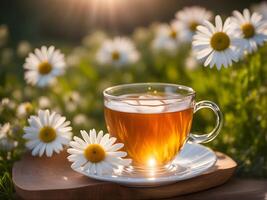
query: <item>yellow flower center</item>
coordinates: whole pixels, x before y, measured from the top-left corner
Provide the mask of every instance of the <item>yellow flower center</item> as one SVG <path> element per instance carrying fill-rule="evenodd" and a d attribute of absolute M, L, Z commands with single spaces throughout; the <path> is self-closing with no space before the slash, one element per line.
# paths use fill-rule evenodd
<path fill-rule="evenodd" d="M 226 33 L 222 32 L 218 32 L 216 33 L 211 37 L 210 44 L 213 49 L 218 51 L 222 51 L 226 49 L 230 46 L 230 39 L 228 35 Z"/>
<path fill-rule="evenodd" d="M 102 161 L 103 159 L 104 161 L 105 156 L 105 152 L 102 146 L 98 144 L 90 144 L 84 151 L 84 155 L 88 161 L 92 162 L 93 163 L 97 163 Z"/>
<path fill-rule="evenodd" d="M 117 51 L 113 51 L 111 57 L 112 55 L 112 60 L 116 61 L 120 59 L 120 53 Z"/>
<path fill-rule="evenodd" d="M 24 106 L 26 113 L 31 113 L 33 109 L 33 105 L 32 107 L 31 103 L 27 102 L 23 104 L 25 105 Z"/>
<path fill-rule="evenodd" d="M 244 35 L 244 38 L 250 38 L 254 36 L 255 34 L 255 30 L 254 26 L 250 23 L 247 23 L 243 25 L 242 26 L 241 28 Z"/>
<path fill-rule="evenodd" d="M 38 67 L 38 70 L 40 74 L 45 75 L 49 73 L 50 73 L 50 72 L 52 69 L 52 67 L 50 63 L 46 61 L 41 63 L 40 63 Z"/>
<path fill-rule="evenodd" d="M 45 143 L 49 143 L 55 140 L 56 136 L 56 130 L 55 132 L 54 128 L 47 126 L 46 126 L 42 128 L 39 133 L 39 137 L 41 141 Z"/>
<path fill-rule="evenodd" d="M 175 30 L 171 29 L 169 34 L 169 38 L 170 36 L 172 39 L 176 39 L 177 35 L 177 32 Z"/>
<path fill-rule="evenodd" d="M 195 32 L 197 27 L 197 26 L 200 24 L 194 21 L 192 21 L 189 25 L 189 29 L 193 32 Z"/>

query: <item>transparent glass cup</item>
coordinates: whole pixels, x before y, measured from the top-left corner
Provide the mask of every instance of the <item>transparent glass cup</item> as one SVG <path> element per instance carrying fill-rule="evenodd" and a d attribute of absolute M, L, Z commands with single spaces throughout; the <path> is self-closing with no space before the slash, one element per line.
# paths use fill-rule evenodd
<path fill-rule="evenodd" d="M 196 93 L 192 88 L 185 86 L 173 84 L 159 83 L 137 83 L 135 84 L 128 84 L 111 87 L 104 90 L 104 109 L 106 125 L 110 134 L 118 139 L 118 142 L 124 143 L 123 150 L 127 152 L 129 158 L 133 160 L 133 167 L 137 169 L 146 170 L 151 168 L 160 170 L 169 168 L 173 160 L 179 153 L 186 142 L 193 143 L 203 143 L 211 141 L 217 136 L 221 129 L 223 120 L 221 111 L 217 105 L 210 101 L 206 101 L 195 102 Z M 210 133 L 204 134 L 200 134 L 190 133 L 193 118 L 193 114 L 203 108 L 209 108 L 216 114 L 216 123 L 214 128 Z"/>

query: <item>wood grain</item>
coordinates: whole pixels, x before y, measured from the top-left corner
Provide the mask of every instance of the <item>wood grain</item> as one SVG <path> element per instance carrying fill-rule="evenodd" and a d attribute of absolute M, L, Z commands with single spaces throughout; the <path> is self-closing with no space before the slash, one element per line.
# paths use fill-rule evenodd
<path fill-rule="evenodd" d="M 170 200 L 204 200 L 202 199 L 209 200 L 236 200 L 240 199 L 245 200 L 266 200 L 267 198 L 267 180 L 240 179 L 234 178 L 233 178 L 225 184 L 219 187 L 214 188 L 199 192 L 187 195 L 176 197 L 169 199 Z"/>
<path fill-rule="evenodd" d="M 154 199 L 174 197 L 200 191 L 220 185 L 226 182 L 232 175 L 236 167 L 236 163 L 229 157 L 219 152 L 216 152 L 218 159 L 214 167 L 212 168 L 206 173 L 200 176 L 187 180 L 178 182 L 174 184 L 151 188 L 131 188 L 108 182 L 103 182 L 91 179 L 73 171 L 70 167 L 70 164 L 66 158 L 68 154 L 64 152 L 51 158 L 43 157 L 33 157 L 29 154 L 27 154 L 13 166 L 13 180 L 18 196 L 25 199 L 43 200 L 50 199 L 115 199 Z"/>

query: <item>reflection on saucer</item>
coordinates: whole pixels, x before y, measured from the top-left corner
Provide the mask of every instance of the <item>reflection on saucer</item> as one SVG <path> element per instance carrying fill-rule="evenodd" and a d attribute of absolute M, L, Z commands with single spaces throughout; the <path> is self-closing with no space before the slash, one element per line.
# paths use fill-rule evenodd
<path fill-rule="evenodd" d="M 153 165 L 149 168 L 142 168 L 134 166 L 130 166 L 125 168 L 121 167 L 118 169 L 114 170 L 112 174 L 104 175 L 96 175 L 90 174 L 86 172 L 81 169 L 76 169 L 77 172 L 84 174 L 84 175 L 97 180 L 114 182 L 119 184 L 134 187 L 151 187 L 169 184 L 194 177 L 200 175 L 205 172 L 214 165 L 217 159 L 215 153 L 210 149 L 202 145 L 196 144 L 185 144 L 184 148 L 174 160 L 171 164 L 163 168 L 159 168 L 153 167 Z M 151 164 L 153 164 L 152 160 Z"/>

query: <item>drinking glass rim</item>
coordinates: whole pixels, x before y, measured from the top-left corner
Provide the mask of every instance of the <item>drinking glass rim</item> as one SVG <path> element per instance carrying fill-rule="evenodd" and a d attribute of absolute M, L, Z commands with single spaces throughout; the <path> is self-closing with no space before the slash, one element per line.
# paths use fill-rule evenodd
<path fill-rule="evenodd" d="M 188 91 L 188 93 L 183 95 L 182 97 L 178 97 L 174 96 L 168 97 L 149 98 L 143 99 L 141 99 L 145 101 L 148 100 L 160 100 L 179 99 L 183 99 L 187 97 L 195 95 L 196 93 L 193 88 L 186 86 L 177 84 L 169 83 L 150 82 L 145 82 L 143 83 L 139 83 L 121 84 L 117 85 L 106 88 L 103 92 L 104 97 L 107 98 L 115 100 L 136 100 L 136 98 L 132 97 L 118 96 L 110 94 L 107 93 L 110 91 L 116 89 L 120 89 L 126 87 L 130 87 L 143 86 L 147 85 L 147 86 L 151 85 L 162 86 L 168 86 L 175 87 L 179 89 Z"/>

